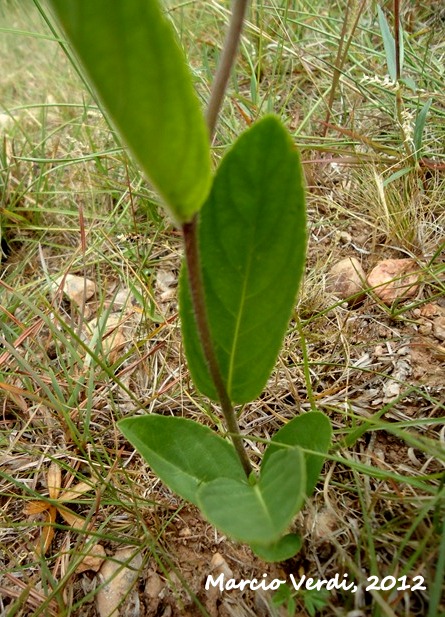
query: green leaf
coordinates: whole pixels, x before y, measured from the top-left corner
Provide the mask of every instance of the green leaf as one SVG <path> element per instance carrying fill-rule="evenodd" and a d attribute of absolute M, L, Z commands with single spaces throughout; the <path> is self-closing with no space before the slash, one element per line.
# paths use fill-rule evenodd
<path fill-rule="evenodd" d="M 383 186 L 385 187 L 391 183 L 392 182 L 400 178 L 409 173 L 413 170 L 413 167 L 406 167 L 399 170 L 398 170 L 392 174 L 383 182 Z"/>
<path fill-rule="evenodd" d="M 300 448 L 290 448 L 276 452 L 270 457 L 266 465 L 262 466 L 259 482 L 252 487 L 246 480 L 240 481 L 230 478 L 219 478 L 202 485 L 198 491 L 198 500 L 200 508 L 209 521 L 228 535 L 240 541 L 266 547 L 276 542 L 287 528 L 295 515 L 303 504 L 305 496 L 304 490 L 306 483 L 304 459 Z"/>
<path fill-rule="evenodd" d="M 306 495 L 311 496 L 319 477 L 324 461 L 324 457 L 328 452 L 331 442 L 332 431 L 329 419 L 322 412 L 307 412 L 293 419 L 280 429 L 273 437 L 263 456 L 262 466 L 266 465 L 269 458 L 282 449 L 283 446 L 299 447 L 304 450 L 309 450 L 315 452 L 319 452 L 321 456 L 314 454 L 304 453 L 305 458 L 306 476 Z"/>
<path fill-rule="evenodd" d="M 377 5 L 378 17 L 379 25 L 383 40 L 388 72 L 393 82 L 397 81 L 395 40 L 392 34 L 385 16 L 380 6 Z"/>
<path fill-rule="evenodd" d="M 208 319 L 221 374 L 231 400 L 235 403 L 245 403 L 257 397 L 263 389 L 276 360 L 292 312 L 304 265 L 306 242 L 303 178 L 299 157 L 287 132 L 276 117 L 268 116 L 244 133 L 224 158 L 217 172 L 209 198 L 200 212 L 198 233 Z M 192 376 L 198 388 L 206 395 L 216 400 L 217 395 L 201 350 L 191 300 L 185 265 L 180 278 L 180 310 L 185 349 Z"/>
<path fill-rule="evenodd" d="M 309 617 L 315 617 L 324 608 L 328 605 L 329 601 L 330 594 L 330 590 L 321 588 L 323 589 L 309 589 L 305 590 L 303 598 L 305 607 L 308 612 Z"/>
<path fill-rule="evenodd" d="M 171 25 L 164 16 L 158 0 L 128 0 L 113 2 L 106 0 L 50 0 L 50 4 L 88 75 L 115 127 L 168 205 L 174 218 L 179 222 L 187 222 L 206 200 L 211 182 L 210 152 L 208 133 L 189 71 Z"/>
<path fill-rule="evenodd" d="M 288 584 L 282 583 L 278 589 L 273 595 L 271 599 L 272 601 L 272 605 L 278 607 L 288 603 L 292 598 L 292 592 Z M 289 615 L 293 617 L 294 613 L 293 611 L 291 614 L 289 610 Z"/>
<path fill-rule="evenodd" d="M 209 428 L 188 419 L 155 415 L 147 415 L 127 418 L 118 423 L 120 429 L 126 438 L 140 453 L 163 482 L 173 491 L 185 499 L 197 505 L 197 491 L 200 484 L 222 477 L 237 481 L 245 479 L 245 475 L 234 449 L 232 445 L 216 434 Z"/>
<path fill-rule="evenodd" d="M 415 93 L 417 92 L 417 87 L 416 83 L 413 78 L 409 76 L 405 76 L 400 79 L 401 84 L 402 83 Z"/>
<path fill-rule="evenodd" d="M 287 534 L 273 544 L 265 545 L 260 545 L 252 543 L 249 545 L 255 554 L 265 561 L 272 562 L 280 562 L 289 559 L 297 554 L 300 550 L 302 546 L 302 541 L 300 536 L 296 534 Z"/>
<path fill-rule="evenodd" d="M 422 155 L 422 150 L 423 134 L 426 122 L 427 117 L 430 107 L 432 103 L 432 99 L 429 99 L 424 105 L 418 114 L 416 118 L 414 130 L 414 135 L 413 135 L 416 158 L 418 161 Z"/>

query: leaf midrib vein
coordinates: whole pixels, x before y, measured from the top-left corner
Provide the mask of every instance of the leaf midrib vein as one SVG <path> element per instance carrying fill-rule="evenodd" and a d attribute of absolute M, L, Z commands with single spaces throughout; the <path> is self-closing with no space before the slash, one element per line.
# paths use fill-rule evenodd
<path fill-rule="evenodd" d="M 233 377 L 236 351 L 244 308 L 246 300 L 247 283 L 249 278 L 252 261 L 252 251 L 250 251 L 242 291 L 236 323 L 230 355 L 228 375 L 227 381 L 228 385 L 229 396 L 232 389 L 232 381 Z"/>

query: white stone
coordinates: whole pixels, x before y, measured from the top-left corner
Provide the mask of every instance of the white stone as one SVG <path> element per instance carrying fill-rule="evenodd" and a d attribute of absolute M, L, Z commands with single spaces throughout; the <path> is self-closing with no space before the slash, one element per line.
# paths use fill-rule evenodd
<path fill-rule="evenodd" d="M 139 600 L 137 591 L 131 591 L 139 577 L 143 561 L 141 553 L 135 552 L 135 548 L 125 548 L 117 551 L 113 557 L 113 560 L 106 560 L 103 564 L 99 573 L 101 581 L 105 583 L 99 590 L 96 596 L 96 607 L 100 617 L 119 617 L 120 611 L 119 606 L 125 597 L 125 603 L 130 602 L 139 606 Z"/>
<path fill-rule="evenodd" d="M 96 292 L 96 286 L 95 282 L 84 277 L 70 274 L 66 274 L 58 277 L 55 279 L 53 287 L 53 295 L 55 295 L 61 286 L 65 295 L 69 298 L 69 300 L 79 306 L 83 306 L 87 300 L 89 300 Z"/>

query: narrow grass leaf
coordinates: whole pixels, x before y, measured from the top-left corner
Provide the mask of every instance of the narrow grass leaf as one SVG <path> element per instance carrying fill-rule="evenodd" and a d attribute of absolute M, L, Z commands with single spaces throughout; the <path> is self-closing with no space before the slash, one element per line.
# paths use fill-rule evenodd
<path fill-rule="evenodd" d="M 145 459 L 152 469 L 169 488 L 185 499 L 197 505 L 197 491 L 200 484 L 221 477 L 237 481 L 246 477 L 232 445 L 216 434 L 209 428 L 187 419 L 154 415 L 127 418 L 119 422 L 119 427 L 123 434 Z"/>
<path fill-rule="evenodd" d="M 268 116 L 244 133 L 224 158 L 217 172 L 210 196 L 200 213 L 198 233 L 208 319 L 219 367 L 231 400 L 235 403 L 246 403 L 260 394 L 275 363 L 292 311 L 303 270 L 306 244 L 304 188 L 299 156 L 288 134 L 276 117 Z M 217 398 L 199 343 L 186 273 L 184 266 L 180 283 L 180 312 L 186 353 L 192 375 L 198 388 L 213 400 Z"/>
<path fill-rule="evenodd" d="M 304 458 L 300 448 L 292 448 L 275 452 L 261 470 L 259 482 L 252 487 L 246 480 L 240 481 L 229 478 L 219 478 L 201 486 L 198 492 L 199 506 L 208 520 L 223 532 L 240 541 L 266 547 L 278 541 L 304 502 L 306 484 Z"/>
<path fill-rule="evenodd" d="M 397 78 L 396 65 L 396 57 L 395 40 L 391 32 L 384 13 L 379 5 L 377 5 L 378 17 L 379 25 L 383 40 L 388 72 L 393 82 L 395 82 Z"/>
<path fill-rule="evenodd" d="M 445 517 L 442 521 L 441 538 L 438 549 L 438 556 L 435 568 L 435 575 L 430 588 L 430 603 L 428 609 L 427 617 L 434 617 L 440 613 L 438 613 L 441 602 L 441 597 L 443 601 L 443 584 L 445 573 Z"/>
<path fill-rule="evenodd" d="M 414 128 L 414 133 L 413 137 L 415 150 L 416 160 L 420 159 L 422 155 L 423 145 L 423 135 L 427 117 L 430 107 L 432 103 L 432 99 L 429 99 L 424 105 L 417 115 Z"/>
<path fill-rule="evenodd" d="M 261 466 L 267 465 L 268 458 L 285 446 L 292 447 L 298 446 L 303 450 L 309 450 L 313 452 L 320 452 L 320 457 L 316 454 L 304 453 L 306 470 L 306 495 L 311 496 L 319 477 L 323 464 L 325 456 L 328 452 L 331 442 L 332 431 L 329 419 L 322 412 L 309 412 L 296 417 L 280 429 L 274 436 L 265 452 Z"/>
<path fill-rule="evenodd" d="M 166 201 L 174 218 L 179 222 L 189 221 L 206 199 L 211 184 L 210 150 L 207 130 L 189 70 L 170 24 L 165 17 L 157 0 L 128 0 L 111 3 L 107 0 L 50 0 L 50 4 L 85 69 L 111 120 L 141 166 Z"/>
<path fill-rule="evenodd" d="M 413 168 L 411 167 L 405 167 L 390 175 L 383 183 L 383 187 L 387 186 L 396 180 L 402 177 L 411 172 Z"/>

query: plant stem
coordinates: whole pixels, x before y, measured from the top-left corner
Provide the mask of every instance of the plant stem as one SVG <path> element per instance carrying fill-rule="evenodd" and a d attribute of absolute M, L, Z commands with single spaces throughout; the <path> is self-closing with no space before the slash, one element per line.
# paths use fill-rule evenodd
<path fill-rule="evenodd" d="M 310 405 L 312 411 L 317 411 L 317 407 L 312 385 L 309 362 L 309 356 L 307 351 L 306 340 L 304 336 L 303 329 L 300 319 L 297 313 L 295 315 L 295 321 L 299 335 L 302 354 L 303 356 L 303 368 L 308 398 Z"/>
<path fill-rule="evenodd" d="M 243 444 L 242 439 L 235 412 L 221 375 L 208 322 L 204 293 L 204 289 L 200 265 L 197 231 L 197 221 L 196 216 L 191 222 L 183 224 L 183 230 L 188 277 L 199 337 L 212 379 L 217 391 L 225 421 L 240 461 L 247 476 L 253 471 Z"/>
<path fill-rule="evenodd" d="M 235 60 L 240 38 L 245 15 L 248 4 L 248 0 L 234 0 L 231 18 L 218 68 L 216 72 L 212 87 L 209 101 L 206 113 L 206 118 L 211 141 L 214 135 L 217 119 L 223 100 L 230 74 L 232 68 Z"/>
<path fill-rule="evenodd" d="M 198 220 L 196 215 L 191 221 L 182 225 L 185 253 L 189 283 L 197 327 L 203 352 L 214 384 L 217 391 L 225 421 L 239 459 L 247 476 L 252 472 L 252 467 L 243 444 L 242 437 L 234 409 L 222 377 L 216 355 L 208 321 L 200 261 L 197 230 L 198 226 Z M 210 141 L 214 135 L 218 116 L 223 100 L 231 70 L 235 60 L 247 6 L 249 0 L 234 0 L 231 18 L 220 61 L 212 87 L 206 115 Z"/>
<path fill-rule="evenodd" d="M 345 42 L 349 17 L 353 1 L 349 0 L 345 9 L 342 29 L 338 46 L 336 59 L 335 61 L 332 82 L 327 105 L 327 112 L 325 120 L 325 125 L 323 133 L 323 137 L 326 137 L 332 112 L 333 105 L 337 88 L 340 80 L 342 70 L 359 21 L 365 6 L 366 0 L 362 0 L 358 10 L 345 45 Z"/>

